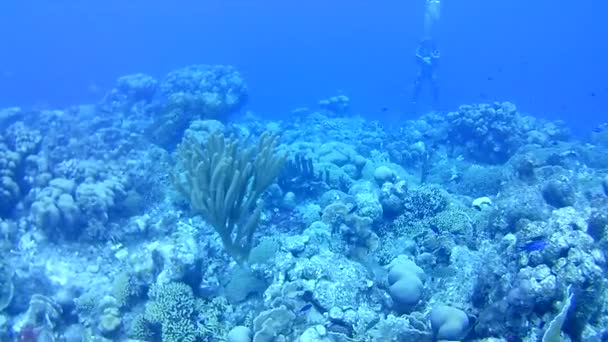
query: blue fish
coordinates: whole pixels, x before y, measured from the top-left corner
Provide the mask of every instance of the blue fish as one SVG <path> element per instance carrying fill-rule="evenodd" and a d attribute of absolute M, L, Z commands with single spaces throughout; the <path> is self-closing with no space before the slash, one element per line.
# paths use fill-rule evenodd
<path fill-rule="evenodd" d="M 312 304 L 308 303 L 303 306 L 303 307 L 299 309 L 298 314 L 304 314 L 309 311 L 312 307 Z"/>
<path fill-rule="evenodd" d="M 607 128 L 608 130 L 608 122 L 607 124 L 606 122 L 601 124 L 595 128 L 594 128 L 593 132 L 598 133 L 605 131 Z"/>
<path fill-rule="evenodd" d="M 357 210 L 358 210 L 358 206 L 357 204 L 353 204 L 351 208 L 349 209 L 348 214 L 352 214 L 353 213 Z"/>
<path fill-rule="evenodd" d="M 522 251 L 530 252 L 535 251 L 541 250 L 547 247 L 549 244 L 546 240 L 540 239 L 534 239 L 527 242 L 518 248 Z"/>
<path fill-rule="evenodd" d="M 438 235 L 440 232 L 440 230 L 438 226 L 434 224 L 430 224 L 429 227 L 430 230 L 434 232 L 434 233 Z"/>

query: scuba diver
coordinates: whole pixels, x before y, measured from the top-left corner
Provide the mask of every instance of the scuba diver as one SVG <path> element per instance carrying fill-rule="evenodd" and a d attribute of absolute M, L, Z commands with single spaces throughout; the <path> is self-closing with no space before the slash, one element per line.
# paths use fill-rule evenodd
<path fill-rule="evenodd" d="M 419 69 L 414 83 L 412 99 L 412 103 L 416 105 L 424 82 L 426 81 L 430 84 L 433 98 L 433 103 L 437 105 L 439 93 L 437 74 L 436 70 L 438 66 L 440 54 L 435 41 L 432 37 L 436 37 L 437 24 L 440 17 L 440 0 L 426 0 L 424 27 L 424 39 L 421 40 L 416 50 L 416 59 Z"/>
<path fill-rule="evenodd" d="M 438 66 L 440 54 L 434 41 L 430 38 L 424 38 L 419 44 L 416 51 L 416 59 L 419 69 L 419 70 L 414 83 L 412 102 L 415 105 L 418 101 L 419 96 L 423 85 L 425 81 L 428 81 L 431 87 L 434 105 L 438 102 L 439 90 L 436 70 Z"/>

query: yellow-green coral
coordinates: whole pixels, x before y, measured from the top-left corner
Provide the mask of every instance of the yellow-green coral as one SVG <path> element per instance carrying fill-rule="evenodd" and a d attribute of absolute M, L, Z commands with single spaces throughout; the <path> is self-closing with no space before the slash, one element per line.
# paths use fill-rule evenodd
<path fill-rule="evenodd" d="M 145 318 L 149 323 L 160 325 L 160 328 L 163 342 L 192 342 L 196 341 L 197 335 L 197 328 L 195 324 L 195 299 L 192 290 L 188 285 L 181 283 L 169 283 L 160 285 L 155 284 L 150 288 L 149 295 L 150 299 L 146 307 Z"/>
<path fill-rule="evenodd" d="M 210 302 L 195 298 L 192 290 L 188 285 L 181 283 L 168 283 L 166 284 L 153 284 L 148 294 L 150 299 L 146 306 L 145 313 L 134 317 L 129 326 L 129 337 L 142 341 L 157 340 L 164 342 L 191 341 L 222 341 L 231 326 L 224 324 L 222 317 L 232 309 L 224 299 L 215 299 Z M 156 335 L 159 330 L 161 336 Z"/>
<path fill-rule="evenodd" d="M 101 298 L 97 293 L 93 292 L 85 292 L 77 298 L 76 297 L 75 302 L 76 308 L 79 313 L 88 315 L 92 313 L 96 309 L 97 305 L 101 299 Z"/>
<path fill-rule="evenodd" d="M 328 205 L 324 210 L 322 216 L 322 221 L 331 226 L 334 233 L 339 233 L 345 241 L 349 249 L 349 255 L 357 257 L 362 257 L 377 249 L 379 241 L 377 235 L 373 232 L 372 227 L 373 222 L 371 218 L 364 216 L 360 216 L 355 213 L 351 213 L 351 211 L 344 203 L 338 202 Z"/>
<path fill-rule="evenodd" d="M 450 209 L 443 211 L 439 213 L 435 216 L 429 219 L 428 222 L 422 221 L 428 226 L 429 224 L 437 227 L 440 232 L 448 232 L 452 234 L 457 234 L 464 235 L 471 232 L 473 222 L 467 213 L 457 208 L 450 208 Z"/>
<path fill-rule="evenodd" d="M 120 307 L 126 306 L 132 298 L 137 296 L 141 294 L 141 287 L 136 283 L 136 279 L 132 275 L 125 271 L 118 274 L 114 279 L 112 287 L 112 294 Z"/>
<path fill-rule="evenodd" d="M 387 226 L 387 231 L 393 233 L 398 237 L 405 237 L 409 239 L 413 239 L 418 236 L 422 234 L 427 228 L 426 226 L 415 220 L 413 218 L 408 212 L 397 217 L 391 224 Z"/>
<path fill-rule="evenodd" d="M 128 334 L 127 334 L 131 339 L 141 341 L 147 341 L 151 339 L 152 333 L 149 326 L 149 322 L 145 319 L 145 314 L 136 315 L 132 320 L 129 325 Z"/>
<path fill-rule="evenodd" d="M 114 307 L 107 307 L 104 311 L 101 317 L 99 324 L 100 331 L 105 335 L 109 335 L 115 333 L 120 327 L 122 323 L 121 317 L 118 308 Z"/>
<path fill-rule="evenodd" d="M 204 324 L 199 326 L 199 336 L 204 341 L 211 341 L 218 342 L 225 341 L 224 335 L 225 337 L 232 326 L 226 324 L 222 318 L 231 308 L 225 298 L 221 297 L 217 297 L 210 301 L 198 300 L 196 301 L 197 311 L 200 313 L 204 313 Z"/>

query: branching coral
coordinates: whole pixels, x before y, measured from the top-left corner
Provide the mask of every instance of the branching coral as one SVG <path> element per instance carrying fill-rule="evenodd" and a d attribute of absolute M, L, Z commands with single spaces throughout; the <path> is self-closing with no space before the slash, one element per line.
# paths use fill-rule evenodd
<path fill-rule="evenodd" d="M 308 195 L 323 187 L 323 179 L 324 173 L 317 171 L 314 166 L 313 160 L 302 153 L 298 153 L 287 160 L 282 173 L 279 176 L 278 183 L 283 191 L 291 191 L 297 194 L 304 194 Z"/>
<path fill-rule="evenodd" d="M 198 341 L 222 341 L 230 326 L 223 320 L 226 313 L 231 310 L 226 302 L 219 298 L 206 302 L 195 297 L 191 287 L 183 283 L 172 282 L 164 284 L 157 283 L 151 286 L 148 294 L 149 300 L 146 305 L 145 312 L 134 317 L 128 325 L 129 336 L 134 339 L 145 341 L 179 342 Z"/>
<path fill-rule="evenodd" d="M 151 323 L 161 325 L 162 342 L 196 341 L 197 329 L 195 325 L 195 299 L 191 288 L 182 283 L 169 283 L 161 285 L 153 285 L 148 293 L 151 300 L 146 307 L 145 320 Z"/>
<path fill-rule="evenodd" d="M 212 134 L 204 146 L 191 139 L 186 138 L 178 148 L 179 160 L 184 172 L 174 172 L 173 177 L 174 183 L 178 190 L 189 200 L 191 205 L 196 211 L 200 212 L 219 234 L 228 253 L 241 264 L 247 260 L 253 241 L 253 237 L 262 209 L 258 199 L 279 174 L 285 161 L 285 155 L 276 152 L 278 136 L 265 132 L 260 138 L 257 145 L 249 146 L 248 140 L 242 140 L 232 137 L 226 137 L 221 133 Z"/>

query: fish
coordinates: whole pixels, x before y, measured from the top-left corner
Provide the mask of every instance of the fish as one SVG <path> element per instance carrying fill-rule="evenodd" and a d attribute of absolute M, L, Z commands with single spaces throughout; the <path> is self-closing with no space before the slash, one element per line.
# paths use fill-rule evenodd
<path fill-rule="evenodd" d="M 348 210 L 348 214 L 351 214 L 358 210 L 358 206 L 357 204 L 353 204 L 351 208 Z"/>
<path fill-rule="evenodd" d="M 434 224 L 430 224 L 429 227 L 430 230 L 434 232 L 434 233 L 438 235 L 440 232 L 440 230 L 438 226 Z"/>
<path fill-rule="evenodd" d="M 543 249 L 547 247 L 549 244 L 547 241 L 541 238 L 536 238 L 531 240 L 530 240 L 524 244 L 519 247 L 520 251 L 530 252 L 534 251 L 538 251 Z"/>
<path fill-rule="evenodd" d="M 297 313 L 301 315 L 306 313 L 311 310 L 313 305 L 309 303 L 307 303 L 299 309 Z"/>
<path fill-rule="evenodd" d="M 607 128 L 608 130 L 608 123 L 604 122 L 606 123 L 603 123 L 594 128 L 593 131 L 595 133 L 599 133 L 605 131 Z"/>

